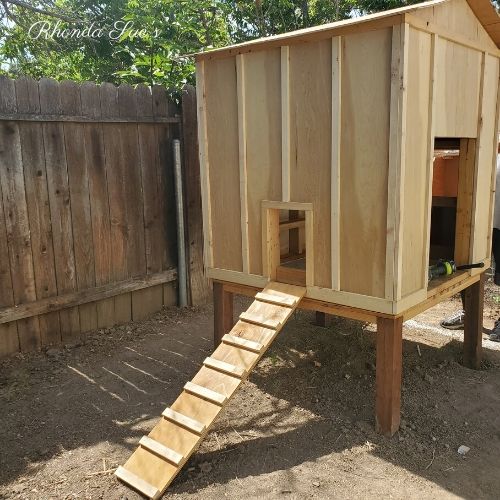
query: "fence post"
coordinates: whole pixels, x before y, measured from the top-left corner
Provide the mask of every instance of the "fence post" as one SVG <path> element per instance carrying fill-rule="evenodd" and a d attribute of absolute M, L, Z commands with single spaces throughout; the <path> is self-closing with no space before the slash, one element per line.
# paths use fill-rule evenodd
<path fill-rule="evenodd" d="M 204 274 L 203 257 L 203 232 L 202 211 L 199 156 L 198 150 L 196 92 L 194 86 L 187 85 L 183 88 L 182 97 L 182 124 L 184 163 L 184 172 L 186 199 L 187 230 L 189 263 L 188 264 L 191 305 L 200 305 L 209 301 L 210 293 L 209 283 Z"/>

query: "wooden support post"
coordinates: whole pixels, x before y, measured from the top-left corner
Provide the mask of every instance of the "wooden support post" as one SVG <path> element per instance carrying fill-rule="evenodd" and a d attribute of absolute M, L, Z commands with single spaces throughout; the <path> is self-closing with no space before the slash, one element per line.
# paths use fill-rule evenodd
<path fill-rule="evenodd" d="M 314 324 L 319 327 L 323 327 L 324 328 L 328 327 L 329 323 L 329 314 L 328 316 L 325 312 L 317 311 L 315 313 L 315 320 Z"/>
<path fill-rule="evenodd" d="M 465 366 L 469 368 L 476 369 L 480 369 L 482 350 L 483 309 L 484 295 L 484 273 L 481 273 L 480 280 L 465 289 L 465 303 L 464 346 L 464 353 L 463 357 Z"/>
<path fill-rule="evenodd" d="M 402 317 L 390 318 L 384 318 L 378 317 L 377 322 L 376 372 L 376 431 L 385 435 L 391 436 L 399 429 L 400 419 L 402 364 Z"/>
<path fill-rule="evenodd" d="M 213 285 L 214 320 L 214 346 L 216 347 L 220 344 L 222 337 L 230 331 L 234 325 L 233 314 L 233 293 L 227 291 L 222 283 L 214 282 Z"/>

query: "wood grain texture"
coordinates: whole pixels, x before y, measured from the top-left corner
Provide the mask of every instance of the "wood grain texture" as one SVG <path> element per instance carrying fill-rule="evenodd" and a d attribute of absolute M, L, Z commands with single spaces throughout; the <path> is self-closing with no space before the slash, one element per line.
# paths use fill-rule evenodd
<path fill-rule="evenodd" d="M 236 64 L 234 58 L 205 62 L 206 114 L 207 123 L 216 124 L 207 129 L 208 144 L 209 178 L 211 194 L 211 225 L 214 267 L 238 271 L 242 271 L 242 243 L 240 197 L 238 124 L 236 78 Z"/>
<path fill-rule="evenodd" d="M 64 137 L 64 126 L 60 123 L 46 123 L 42 124 L 46 165 L 51 165 L 47 170 L 47 179 L 53 238 L 55 267 L 58 294 L 76 291 L 77 287 L 76 277 L 73 234 L 71 214 L 71 204 Z M 44 112 L 61 114 L 62 108 L 59 84 L 55 80 L 43 79 L 39 82 L 40 104 L 40 111 Z M 62 341 L 80 335 L 80 322 L 79 311 L 77 307 L 60 312 L 61 331 Z"/>
<path fill-rule="evenodd" d="M 87 150 L 85 140 L 85 124 L 75 123 L 63 123 L 64 137 L 71 211 L 71 222 L 73 231 L 76 287 L 78 291 L 96 286 L 90 192 L 88 166 L 91 160 L 87 156 Z M 82 110 L 80 86 L 74 82 L 65 81 L 60 84 L 61 104 L 64 112 L 71 114 L 80 114 Z M 93 330 L 98 327 L 97 309 L 95 304 L 86 304 L 79 307 L 81 333 Z"/>
<path fill-rule="evenodd" d="M 479 91 L 481 71 L 481 53 L 477 51 L 441 38 L 439 38 L 437 49 L 436 104 L 435 135 L 439 137 L 464 137 L 471 138 L 476 137 L 479 106 Z"/>
<path fill-rule="evenodd" d="M 315 221 L 313 238 L 314 244 L 314 285 L 331 288 L 331 155 L 332 105 L 332 44 L 330 40 L 290 47 L 290 200 L 297 202 L 313 202 Z M 309 250 L 306 243 L 306 255 Z M 309 78 L 312 73 L 315 77 Z"/>
<path fill-rule="evenodd" d="M 203 251 L 203 222 L 201 192 L 201 180 L 198 137 L 197 104 L 196 91 L 193 86 L 187 85 L 183 88 L 182 99 L 182 120 L 184 176 L 186 191 L 187 232 L 189 259 L 189 269 L 190 297 L 192 305 L 200 305 L 205 303 L 209 300 L 210 294 L 209 282 L 204 274 Z"/>
<path fill-rule="evenodd" d="M 10 267 L 14 302 L 19 303 L 28 302 L 36 299 L 36 293 L 32 255 L 28 208 L 27 207 L 22 160 L 21 141 L 18 124 L 14 122 L 2 122 L 0 126 L 0 182 Z M 24 350 L 33 350 L 39 348 L 41 344 L 40 331 L 38 318 L 18 321 L 18 331 L 20 347 Z M 15 88 L 13 80 L 2 79 L 1 83 L 0 110 L 8 112 L 13 112 L 17 111 Z M 9 344 L 12 344 L 12 332 L 9 332 Z"/>
<path fill-rule="evenodd" d="M 36 294 L 37 300 L 57 295 L 57 285 L 54 264 L 54 253 L 46 170 L 42 127 L 38 124 L 28 123 L 20 123 L 19 127 L 24 173 L 24 178 L 31 239 Z M 18 113 L 24 113 L 31 112 L 40 113 L 40 104 L 38 84 L 34 79 L 23 78 L 15 81 Z M 52 312 L 39 317 L 41 345 L 58 344 L 61 340 L 61 333 L 59 312 Z"/>
<path fill-rule="evenodd" d="M 377 431 L 385 435 L 391 436 L 399 429 L 400 417 L 402 370 L 402 317 L 392 319 L 378 318 L 377 322 L 376 375 L 376 425 Z"/>
<path fill-rule="evenodd" d="M 381 30 L 343 37 L 342 96 L 342 122 L 340 188 L 340 237 L 341 241 L 340 256 L 340 278 L 341 290 L 377 297 L 385 297 L 386 239 L 379 236 L 386 233 L 389 147 L 389 124 L 392 30 Z"/>
<path fill-rule="evenodd" d="M 280 49 L 245 55 L 245 95 L 246 156 L 248 223 L 249 269 L 250 274 L 262 274 L 262 260 L 261 201 L 266 199 L 271 200 L 281 200 L 281 118 L 280 95 Z"/>
<path fill-rule="evenodd" d="M 471 257 L 473 262 L 483 261 L 491 256 L 491 222 L 493 215 L 492 209 L 495 184 L 496 163 L 498 143 L 498 107 L 499 73 L 499 59 L 485 54 L 484 58 L 483 79 L 480 106 L 480 115 L 476 125 L 478 138 L 476 154 L 475 190 L 472 225 L 473 230 L 472 253 Z"/>
<path fill-rule="evenodd" d="M 409 36 L 408 61 L 406 132 L 405 142 L 406 154 L 406 163 L 405 176 L 403 182 L 403 191 L 402 242 L 401 296 L 405 296 L 418 290 L 425 288 L 427 283 L 422 281 L 428 266 L 421 257 L 426 251 L 427 242 L 425 225 L 426 221 L 428 180 L 432 170 L 429 172 L 428 152 L 429 114 L 432 108 L 429 104 L 431 96 L 431 35 L 410 28 Z"/>
<path fill-rule="evenodd" d="M 471 8 L 468 0 L 453 0 L 452 2 L 448 2 L 435 6 L 431 9 L 421 9 L 412 13 L 426 21 L 443 27 L 451 32 L 464 37 L 483 46 L 492 50 L 498 49 L 496 45 L 481 24 Z"/>

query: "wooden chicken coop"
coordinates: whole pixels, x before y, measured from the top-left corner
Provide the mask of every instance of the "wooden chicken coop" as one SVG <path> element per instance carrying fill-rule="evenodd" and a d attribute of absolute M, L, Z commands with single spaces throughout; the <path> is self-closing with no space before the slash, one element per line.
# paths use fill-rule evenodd
<path fill-rule="evenodd" d="M 120 479 L 152 499 L 161 496 L 210 429 L 217 416 L 254 367 L 296 308 L 342 316 L 377 324 L 376 399 L 376 427 L 389 436 L 398 430 L 400 418 L 403 322 L 461 290 L 466 289 L 465 364 L 476 368 L 480 361 L 484 272 L 490 263 L 495 164 L 498 140 L 499 98 L 500 19 L 488 0 L 435 0 L 423 4 L 308 29 L 199 54 L 196 63 L 206 273 L 213 281 L 216 349 L 152 429 L 126 463 L 115 472 Z M 428 282 L 429 264 L 439 258 L 452 258 L 458 263 L 483 262 L 486 267 L 457 273 Z M 255 301 L 234 323 L 232 294 L 255 295 Z"/>
<path fill-rule="evenodd" d="M 271 281 L 304 286 L 307 292 L 299 307 L 377 323 L 379 330 L 377 352 L 377 425 L 382 432 L 395 433 L 399 424 L 402 322 L 463 289 L 469 289 L 464 362 L 478 366 L 481 340 L 482 274 L 490 265 L 494 181 L 498 136 L 498 111 L 500 18 L 488 0 L 436 0 L 409 7 L 258 40 L 196 55 L 206 273 L 214 281 L 216 334 L 219 338 L 232 328 L 231 293 L 254 295 Z M 438 258 L 453 258 L 457 264 L 484 262 L 485 268 L 458 272 L 446 279 L 428 280 L 428 265 Z"/>

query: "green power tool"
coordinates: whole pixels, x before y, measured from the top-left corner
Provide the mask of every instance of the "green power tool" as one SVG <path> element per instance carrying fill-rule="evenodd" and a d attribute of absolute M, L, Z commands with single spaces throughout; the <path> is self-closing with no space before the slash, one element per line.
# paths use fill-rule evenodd
<path fill-rule="evenodd" d="M 453 260 L 444 260 L 440 259 L 436 264 L 429 267 L 429 273 L 428 277 L 429 281 L 437 278 L 443 276 L 449 276 L 457 271 L 462 270 L 466 270 L 476 268 L 484 268 L 484 262 L 472 264 L 468 264 L 457 266 Z"/>

